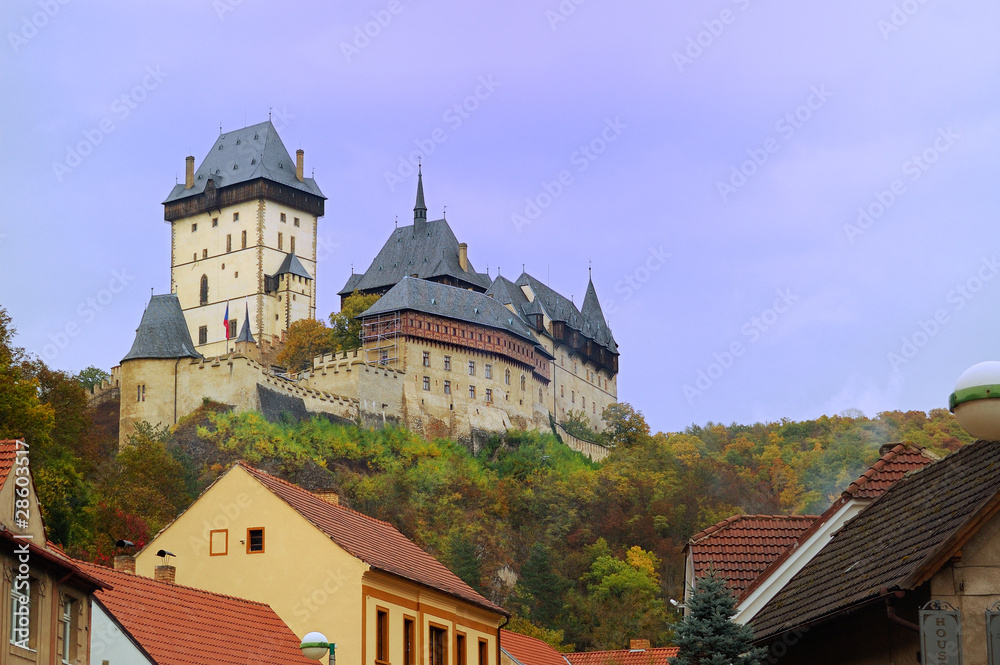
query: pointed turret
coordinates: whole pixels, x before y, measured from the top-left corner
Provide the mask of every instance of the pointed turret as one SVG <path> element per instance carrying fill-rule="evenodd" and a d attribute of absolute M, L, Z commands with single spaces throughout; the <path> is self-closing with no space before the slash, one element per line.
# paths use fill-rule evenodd
<path fill-rule="evenodd" d="M 422 166 L 418 164 L 418 182 L 415 207 L 414 208 L 414 233 L 421 231 L 427 220 L 427 209 L 425 203 L 422 182 Z"/>

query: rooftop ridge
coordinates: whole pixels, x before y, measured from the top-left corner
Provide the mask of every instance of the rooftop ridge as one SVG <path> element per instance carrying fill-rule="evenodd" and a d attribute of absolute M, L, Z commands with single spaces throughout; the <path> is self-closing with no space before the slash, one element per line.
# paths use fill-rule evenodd
<path fill-rule="evenodd" d="M 694 544 L 706 537 L 724 530 L 731 526 L 737 522 L 749 519 L 786 520 L 792 521 L 811 520 L 819 519 L 820 515 L 810 515 L 804 514 L 800 515 L 762 514 L 738 514 L 726 518 L 706 528 L 690 537 L 689 544 Z"/>

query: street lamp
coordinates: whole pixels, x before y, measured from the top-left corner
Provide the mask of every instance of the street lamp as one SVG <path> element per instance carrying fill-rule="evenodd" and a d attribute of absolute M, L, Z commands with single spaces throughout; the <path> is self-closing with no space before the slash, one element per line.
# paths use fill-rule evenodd
<path fill-rule="evenodd" d="M 300 648 L 304 656 L 312 660 L 320 660 L 329 651 L 330 656 L 329 661 L 330 665 L 335 665 L 336 661 L 335 651 L 336 647 L 336 643 L 330 643 L 324 634 L 315 631 L 307 634 L 303 639 L 300 645 Z"/>
<path fill-rule="evenodd" d="M 949 407 L 962 427 L 976 438 L 988 440 L 1000 440 L 1000 398 L 1000 369 L 1000 361 L 987 361 L 975 365 L 967 370 L 959 377 L 954 391 L 949 398 Z"/>

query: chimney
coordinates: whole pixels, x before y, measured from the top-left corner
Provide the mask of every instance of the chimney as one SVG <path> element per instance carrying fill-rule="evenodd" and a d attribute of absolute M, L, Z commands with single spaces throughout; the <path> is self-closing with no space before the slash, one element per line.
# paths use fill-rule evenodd
<path fill-rule="evenodd" d="M 649 650 L 651 646 L 650 640 L 646 639 L 631 639 L 630 642 L 630 650 L 635 651 L 642 651 Z"/>
<path fill-rule="evenodd" d="M 126 554 L 115 556 L 113 566 L 115 571 L 135 574 L 136 565 L 134 556 Z"/>
<path fill-rule="evenodd" d="M 188 156 L 186 159 L 185 182 L 185 189 L 191 189 L 194 185 L 194 156 Z"/>
<path fill-rule="evenodd" d="M 304 152 L 301 148 L 296 151 L 296 178 L 301 182 L 304 178 Z"/>
<path fill-rule="evenodd" d="M 459 243 L 459 260 L 460 266 L 462 270 L 468 272 L 468 260 L 467 253 L 468 245 L 465 243 Z"/>
<path fill-rule="evenodd" d="M 176 567 L 171 565 L 156 565 L 154 572 L 154 579 L 161 582 L 165 582 L 171 584 L 175 584 Z"/>
<path fill-rule="evenodd" d="M 340 504 L 338 492 L 332 489 L 328 489 L 324 490 L 318 490 L 314 493 L 316 496 L 324 501 L 333 505 L 338 505 Z"/>

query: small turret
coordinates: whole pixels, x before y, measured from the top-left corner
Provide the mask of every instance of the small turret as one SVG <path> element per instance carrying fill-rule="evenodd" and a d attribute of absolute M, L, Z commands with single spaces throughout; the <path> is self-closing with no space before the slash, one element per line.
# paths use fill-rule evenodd
<path fill-rule="evenodd" d="M 414 208 L 414 233 L 422 231 L 423 227 L 427 220 L 427 209 L 424 200 L 422 181 L 422 167 L 418 164 L 418 182 L 415 207 Z"/>

